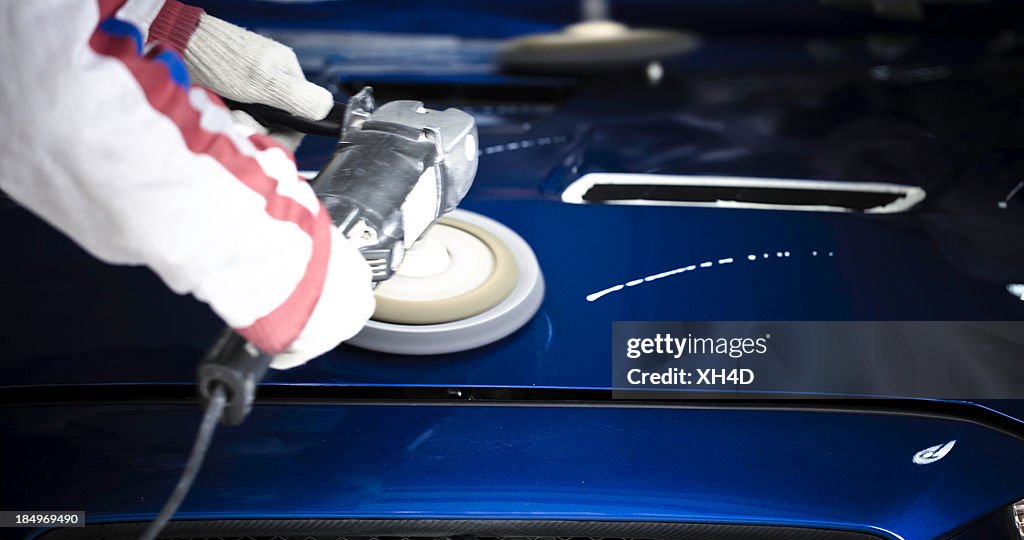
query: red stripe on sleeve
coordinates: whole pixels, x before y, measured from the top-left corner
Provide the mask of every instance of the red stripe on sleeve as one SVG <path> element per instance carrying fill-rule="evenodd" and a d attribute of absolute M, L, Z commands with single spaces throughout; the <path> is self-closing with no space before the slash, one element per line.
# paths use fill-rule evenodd
<path fill-rule="evenodd" d="M 266 202 L 266 213 L 273 219 L 295 223 L 312 238 L 312 255 L 306 266 L 304 275 L 289 297 L 279 306 L 247 328 L 239 329 L 240 333 L 266 353 L 275 354 L 284 350 L 296 339 L 308 320 L 323 288 L 329 258 L 331 226 L 330 218 L 323 208 L 315 215 L 299 203 L 276 193 L 277 181 L 266 174 L 254 157 L 243 155 L 227 136 L 206 131 L 200 127 L 200 113 L 193 108 L 188 98 L 188 90 L 174 83 L 164 65 L 138 56 L 131 37 L 113 36 L 98 28 L 90 38 L 90 45 L 97 53 L 119 59 L 134 76 L 152 107 L 173 121 L 178 127 L 189 150 L 195 153 L 209 155 L 215 159 L 242 183 L 262 196 Z M 121 4 L 112 0 L 101 0 L 101 13 L 111 13 Z M 214 95 L 214 103 L 223 106 Z"/>
<path fill-rule="evenodd" d="M 176 0 L 166 0 L 161 10 L 149 28 L 149 41 L 158 42 L 176 51 L 179 55 L 183 55 L 186 47 L 199 22 L 204 10 L 200 8 L 184 4 Z"/>

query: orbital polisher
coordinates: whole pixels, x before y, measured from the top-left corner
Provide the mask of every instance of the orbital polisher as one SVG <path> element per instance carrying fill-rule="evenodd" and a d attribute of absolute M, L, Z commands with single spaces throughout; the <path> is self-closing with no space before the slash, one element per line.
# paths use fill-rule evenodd
<path fill-rule="evenodd" d="M 263 105 L 228 103 L 267 125 L 283 126 L 309 134 L 336 135 L 340 139 L 331 160 L 311 182 L 316 193 L 340 230 L 360 248 L 372 271 L 377 309 L 364 329 L 347 343 L 383 353 L 415 355 L 442 354 L 475 348 L 503 338 L 524 325 L 535 314 L 543 298 L 544 286 L 537 260 L 527 243 L 509 228 L 487 217 L 455 208 L 467 192 L 476 173 L 478 157 L 475 120 L 457 108 L 438 111 L 425 108 L 421 102 L 403 100 L 375 106 L 371 88 L 365 88 L 343 105 L 337 105 L 324 121 L 309 121 Z M 271 358 L 227 328 L 201 363 L 198 372 L 200 396 L 206 404 L 215 388 L 223 388 L 228 396 L 222 421 L 228 424 L 240 424 L 251 408 L 256 386 L 268 369 Z M 441 218 L 417 239 L 405 234 L 402 217 L 403 204 L 418 198 L 436 200 Z"/>
<path fill-rule="evenodd" d="M 455 208 L 467 192 L 476 173 L 478 156 L 475 120 L 458 109 L 428 110 L 419 101 L 393 101 L 376 108 L 370 88 L 365 88 L 344 104 L 337 104 L 325 120 L 310 121 L 264 105 L 227 102 L 230 107 L 243 110 L 264 125 L 286 127 L 308 134 L 338 137 L 338 143 L 330 161 L 310 183 L 337 227 L 358 247 L 372 270 L 377 309 L 363 331 L 347 342 L 358 347 L 391 354 L 441 354 L 475 348 L 507 336 L 528 322 L 539 308 L 545 288 L 536 258 L 526 242 L 510 229 L 484 216 Z M 142 537 L 154 539 L 182 502 L 200 468 L 217 423 L 240 425 L 251 409 L 257 385 L 268 369 L 271 359 L 228 327 L 203 359 L 198 370 L 198 389 L 205 412 L 192 451 L 176 488 Z M 415 199 L 436 200 L 439 220 L 417 239 L 405 233 L 402 206 Z"/>

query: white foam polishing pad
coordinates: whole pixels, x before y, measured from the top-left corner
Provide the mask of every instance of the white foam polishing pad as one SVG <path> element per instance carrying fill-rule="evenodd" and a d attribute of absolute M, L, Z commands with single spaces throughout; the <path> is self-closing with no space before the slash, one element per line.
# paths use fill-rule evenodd
<path fill-rule="evenodd" d="M 469 349 L 501 339 L 525 324 L 538 309 L 543 297 L 544 285 L 536 257 L 523 239 L 502 224 L 478 214 L 462 210 L 457 210 L 439 220 L 418 242 L 408 249 L 394 276 L 375 289 L 377 307 L 372 319 L 363 331 L 348 343 L 376 351 L 406 354 L 436 354 Z"/>
<path fill-rule="evenodd" d="M 512 291 L 518 274 L 517 264 L 507 246 L 498 238 L 483 228 L 454 218 L 445 217 L 427 231 L 425 235 L 409 249 L 393 277 L 379 285 L 375 292 L 377 306 L 373 320 L 407 324 L 432 324 L 464 319 L 485 311 L 498 303 Z"/>

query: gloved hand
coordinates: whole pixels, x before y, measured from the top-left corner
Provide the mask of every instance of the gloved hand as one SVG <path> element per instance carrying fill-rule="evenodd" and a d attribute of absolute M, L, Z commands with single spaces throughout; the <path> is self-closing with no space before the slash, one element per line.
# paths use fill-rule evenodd
<path fill-rule="evenodd" d="M 196 82 L 226 98 L 241 102 L 266 104 L 312 120 L 323 119 L 333 106 L 333 98 L 329 91 L 306 80 L 295 53 L 285 45 L 204 13 L 201 17 L 184 51 L 184 58 L 189 72 Z"/>
<path fill-rule="evenodd" d="M 333 98 L 329 91 L 306 80 L 294 51 L 283 44 L 207 14 L 200 9 L 180 3 L 176 0 L 167 0 L 151 28 L 149 39 L 166 44 L 181 53 L 193 82 L 207 88 L 225 98 L 244 103 L 258 103 L 274 107 L 311 120 L 324 119 L 333 106 Z M 268 131 L 247 115 L 235 112 L 235 118 L 244 124 L 277 139 L 290 150 L 294 150 L 301 138 L 301 134 L 291 130 Z"/>
<path fill-rule="evenodd" d="M 357 334 L 373 313 L 375 304 L 371 287 L 369 269 L 363 258 L 338 229 L 332 226 L 332 239 L 331 256 L 328 262 L 327 274 L 321 294 L 310 317 L 297 338 L 287 349 L 275 355 L 270 365 L 273 369 L 287 369 L 301 365 L 335 348 L 341 340 L 345 340 Z"/>
<path fill-rule="evenodd" d="M 129 0 L 135 14 L 158 10 L 148 30 L 148 41 L 173 49 L 181 55 L 192 82 L 232 101 L 267 105 L 313 121 L 324 118 L 334 105 L 333 97 L 327 90 L 307 81 L 295 54 L 289 47 L 245 29 L 208 15 L 202 9 L 173 0 Z M 372 313 L 374 305 L 367 264 L 359 253 L 336 227 L 329 226 L 332 245 L 322 292 L 310 316 L 296 339 L 282 352 L 275 354 L 272 368 L 283 369 L 297 366 L 335 347 L 338 342 L 357 333 Z M 296 131 L 284 128 L 267 128 L 243 111 L 231 111 L 231 115 L 244 137 L 257 133 L 271 136 L 287 149 L 294 151 L 303 135 Z M 268 340 L 252 335 L 249 340 L 264 345 Z"/>

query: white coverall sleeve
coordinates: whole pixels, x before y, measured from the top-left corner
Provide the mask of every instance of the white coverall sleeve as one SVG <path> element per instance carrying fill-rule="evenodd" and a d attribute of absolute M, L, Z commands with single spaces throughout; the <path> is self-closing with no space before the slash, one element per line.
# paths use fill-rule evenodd
<path fill-rule="evenodd" d="M 145 35 L 162 1 L 84 0 L 0 0 L 0 124 L 8 131 L 0 150 L 0 186 L 8 195 L 65 233 L 94 256 L 114 264 L 148 265 L 174 292 L 191 294 L 208 303 L 219 316 L 265 353 L 279 354 L 300 343 L 315 355 L 356 334 L 374 310 L 369 271 L 359 252 L 338 232 L 307 182 L 298 176 L 292 155 L 269 138 L 235 123 L 217 96 L 192 84 L 178 54 L 158 46 L 144 51 Z"/>

